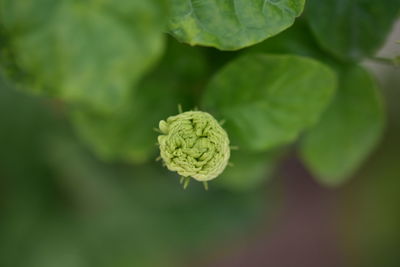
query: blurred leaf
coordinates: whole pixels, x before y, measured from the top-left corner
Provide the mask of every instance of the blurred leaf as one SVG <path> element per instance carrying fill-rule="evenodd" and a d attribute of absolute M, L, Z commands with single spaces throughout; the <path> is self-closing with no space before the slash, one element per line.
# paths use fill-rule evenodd
<path fill-rule="evenodd" d="M 169 20 L 169 30 L 171 34 L 179 40 L 194 45 L 199 45 L 212 46 L 222 50 L 234 50 L 255 44 L 284 30 L 293 24 L 295 18 L 301 14 L 304 4 L 304 0 L 288 0 L 274 1 L 258 0 L 254 1 L 242 0 L 237 1 L 205 0 L 188 1 L 184 0 L 169 0 L 171 8 L 171 16 Z"/>
<path fill-rule="evenodd" d="M 182 45 L 172 41 L 160 66 L 143 80 L 130 98 L 128 103 L 120 109 L 109 115 L 99 114 L 86 109 L 75 109 L 72 113 L 72 120 L 79 134 L 86 143 L 103 158 L 108 160 L 121 159 L 138 163 L 143 162 L 155 156 L 157 138 L 157 134 L 153 129 L 158 127 L 159 121 L 178 112 L 178 105 L 182 104 L 185 108 L 193 108 L 194 104 L 189 93 L 198 84 L 205 73 L 205 60 L 199 50 Z"/>
<path fill-rule="evenodd" d="M 242 192 L 257 189 L 265 181 L 270 179 L 274 170 L 276 169 L 280 154 L 275 151 L 271 152 L 254 153 L 242 150 L 232 151 L 230 161 L 234 166 L 228 166 L 222 174 L 217 179 L 216 183 L 222 187 L 234 191 Z"/>
<path fill-rule="evenodd" d="M 0 21 L 3 25 L 10 40 L 8 49 L 12 51 L 16 65 L 27 74 L 25 88 L 31 90 L 62 98 L 69 102 L 75 102 L 87 104 L 101 111 L 111 111 L 117 106 L 123 103 L 133 85 L 146 73 L 160 55 L 163 49 L 163 37 L 161 32 L 163 27 L 163 11 L 161 7 L 160 0 L 134 1 L 127 0 L 119 1 L 106 0 L 102 1 L 34 0 L 19 1 L 9 0 L 1 0 L 0 5 Z"/>
<path fill-rule="evenodd" d="M 336 81 L 334 73 L 327 67 L 317 61 L 302 57 L 287 55 L 271 55 L 256 54 L 243 56 L 227 65 L 214 77 L 208 86 L 203 101 L 203 107 L 217 115 L 222 119 L 226 119 L 226 127 L 233 144 L 248 150 L 254 150 L 258 151 L 289 143 L 295 140 L 301 131 L 315 123 L 329 102 L 335 89 Z"/>
<path fill-rule="evenodd" d="M 359 60 L 364 57 L 373 55 L 378 48 L 383 44 L 394 22 L 399 15 L 400 7 L 400 1 L 396 0 L 326 0 L 322 1 L 318 0 L 309 0 L 307 4 L 306 15 L 313 32 L 320 43 L 326 50 L 341 59 Z"/>
<path fill-rule="evenodd" d="M 364 160 L 375 146 L 382 134 L 384 122 L 384 114 L 381 96 L 380 96 L 373 78 L 362 67 L 356 66 L 342 68 L 338 92 L 334 100 L 321 118 L 320 122 L 307 133 L 301 145 L 301 154 L 304 161 L 321 183 L 329 185 L 336 185 L 342 183 L 353 174 L 353 173 Z"/>

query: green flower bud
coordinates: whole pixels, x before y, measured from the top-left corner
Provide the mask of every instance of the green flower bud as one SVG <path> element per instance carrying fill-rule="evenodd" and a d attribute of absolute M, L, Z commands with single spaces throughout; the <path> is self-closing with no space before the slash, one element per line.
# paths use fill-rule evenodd
<path fill-rule="evenodd" d="M 208 113 L 200 111 L 188 111 L 168 118 L 159 122 L 159 127 L 162 134 L 158 136 L 161 157 L 168 169 L 176 172 L 183 177 L 191 177 L 197 181 L 206 182 L 215 178 L 222 173 L 228 163 L 230 152 L 229 139 L 227 133 L 213 117 Z M 189 179 L 186 179 L 185 188 Z"/>

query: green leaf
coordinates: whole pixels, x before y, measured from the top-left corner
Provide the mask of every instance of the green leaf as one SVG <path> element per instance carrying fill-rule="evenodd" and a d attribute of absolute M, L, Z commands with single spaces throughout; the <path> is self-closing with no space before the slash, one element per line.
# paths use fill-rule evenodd
<path fill-rule="evenodd" d="M 249 46 L 262 41 L 284 30 L 293 24 L 295 18 L 301 14 L 305 0 L 255 0 L 251 1 L 245 0 L 170 0 L 171 13 L 169 21 L 169 32 L 180 41 L 188 43 L 192 45 L 202 45 L 215 47 L 222 50 L 234 50 Z"/>
<path fill-rule="evenodd" d="M 122 104 L 132 88 L 160 56 L 163 49 L 164 38 L 161 32 L 163 27 L 162 10 L 159 0 L 140 1 L 136 0 L 113 1 L 109 0 L 104 1 L 32 0 L 19 1 L 9 0 L 0 1 L 1 21 L 8 35 L 11 50 L 17 65 L 28 74 L 29 79 L 25 87 L 31 90 L 62 98 L 67 101 L 87 104 L 99 110 L 109 111 Z"/>
<path fill-rule="evenodd" d="M 308 132 L 301 144 L 301 153 L 302 159 L 319 181 L 324 184 L 331 185 L 336 185 L 342 183 L 354 173 L 354 172 L 365 159 L 377 143 L 382 134 L 384 122 L 384 114 L 382 100 L 377 90 L 377 86 L 371 76 L 362 68 L 358 66 L 352 66 L 342 70 L 340 80 L 338 92 L 334 100 L 322 117 L 319 123 Z"/>
<path fill-rule="evenodd" d="M 157 134 L 154 129 L 158 127 L 159 121 L 178 112 L 178 105 L 182 104 L 184 108 L 189 109 L 194 107 L 193 101 L 188 94 L 189 90 L 196 86 L 196 82 L 205 74 L 205 60 L 199 50 L 182 45 L 175 42 L 170 42 L 165 56 L 160 66 L 139 83 L 138 88 L 123 107 L 112 114 L 100 114 L 87 109 L 77 108 L 72 113 L 72 120 L 80 136 L 99 156 L 107 160 L 116 160 L 121 159 L 136 163 L 141 163 L 151 158 L 156 158 L 156 150 Z"/>
<path fill-rule="evenodd" d="M 273 147 L 289 143 L 295 140 L 301 131 L 314 124 L 330 101 L 336 85 L 335 75 L 329 68 L 315 60 L 297 56 L 285 55 L 279 55 L 250 54 L 241 57 L 230 63 L 215 76 L 207 87 L 203 101 L 204 108 L 222 119 L 226 119 L 226 128 L 233 144 L 245 149 L 259 151 L 269 149 Z"/>
<path fill-rule="evenodd" d="M 262 183 L 272 178 L 272 175 L 277 166 L 277 163 L 280 155 L 276 152 L 271 152 L 253 153 L 240 149 L 235 151 L 232 151 L 230 161 L 233 166 L 228 166 L 216 181 L 216 183 L 222 187 L 235 191 L 242 192 L 258 189 Z"/>
<path fill-rule="evenodd" d="M 383 44 L 393 24 L 399 15 L 400 7 L 400 1 L 396 0 L 326 0 L 322 1 L 318 0 L 309 0 L 306 8 L 307 18 L 313 32 L 320 43 L 326 50 L 341 59 L 361 60 L 364 57 L 373 55 L 378 48 Z"/>

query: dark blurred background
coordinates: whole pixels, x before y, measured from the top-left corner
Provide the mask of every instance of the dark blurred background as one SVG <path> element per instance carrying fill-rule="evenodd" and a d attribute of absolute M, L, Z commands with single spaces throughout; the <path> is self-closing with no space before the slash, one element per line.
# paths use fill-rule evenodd
<path fill-rule="evenodd" d="M 259 186 L 250 190 L 231 190 L 217 182 L 212 184 L 209 192 L 204 191 L 200 184 L 194 184 L 186 191 L 182 190 L 175 174 L 167 172 L 158 162 L 133 165 L 121 163 L 107 163 L 94 155 L 76 136 L 64 114 L 62 102 L 20 92 L 2 77 L 0 84 L 0 266 L 49 267 L 65 267 L 107 266 L 117 267 L 140 266 L 223 266 L 328 267 L 382 266 L 389 267 L 400 266 L 400 142 L 399 69 L 392 66 L 367 61 L 365 65 L 373 72 L 381 84 L 387 105 L 388 119 L 386 131 L 379 146 L 349 182 L 335 189 L 326 188 L 316 183 L 297 158 L 295 152 L 290 152 L 276 170 Z M 394 43 L 400 35 L 399 22 L 379 55 L 391 57 L 399 53 L 399 46 Z M 221 63 L 215 61 L 215 69 Z"/>

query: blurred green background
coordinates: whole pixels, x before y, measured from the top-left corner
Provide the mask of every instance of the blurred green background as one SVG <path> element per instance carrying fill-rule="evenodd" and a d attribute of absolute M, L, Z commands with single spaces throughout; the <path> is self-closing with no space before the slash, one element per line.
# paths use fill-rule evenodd
<path fill-rule="evenodd" d="M 259 157 L 244 150 L 233 153 L 232 160 L 235 166 L 226 171 L 223 177 L 210 184 L 210 191 L 204 191 L 201 184 L 192 183 L 186 192 L 179 185 L 177 175 L 169 172 L 157 161 L 156 133 L 151 132 L 157 121 L 177 112 L 177 104 L 181 103 L 187 110 L 199 104 L 199 97 L 211 75 L 230 60 L 248 52 L 292 53 L 325 59 L 312 39 L 302 19 L 288 31 L 250 48 L 236 52 L 221 52 L 212 48 L 190 47 L 169 36 L 159 63 L 140 80 L 140 89 L 131 97 L 134 104 L 124 108 L 118 116 L 93 112 L 81 103 L 67 104 L 55 97 L 51 98 L 21 91 L 18 84 L 30 79 L 29 75 L 16 70 L 11 66 L 14 83 L 5 70 L 0 79 L 0 266 L 9 267 L 141 267 L 196 266 L 355 267 L 376 266 L 395 267 L 400 265 L 400 163 L 400 112 L 399 69 L 392 65 L 369 60 L 362 62 L 377 78 L 386 103 L 387 119 L 385 132 L 378 146 L 348 182 L 337 188 L 327 188 L 319 185 L 298 159 L 297 153 L 290 146 L 279 152 L 269 152 Z M 399 54 L 400 46 L 395 44 L 400 35 L 399 22 L 378 54 L 384 57 L 393 57 Z M 8 39 L 2 33 L 0 37 L 3 46 Z M 140 113 L 144 110 L 153 110 L 144 116 Z M 138 57 L 133 66 L 140 64 L 142 59 Z M 280 46 L 285 41 L 288 47 Z M 113 96 L 98 96 L 102 99 Z M 1 59 L 9 57 L 3 53 Z M 283 159 L 278 165 L 277 158 Z"/>

